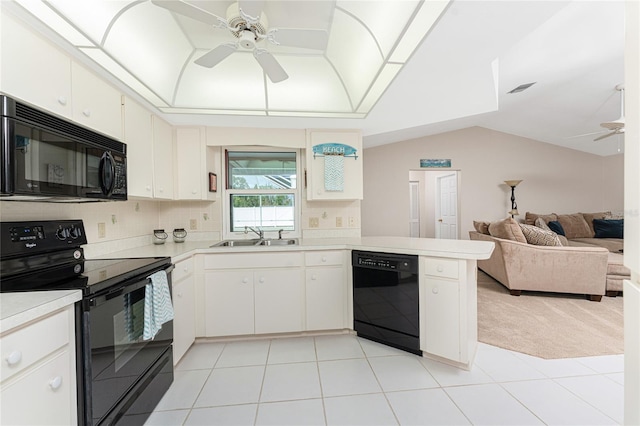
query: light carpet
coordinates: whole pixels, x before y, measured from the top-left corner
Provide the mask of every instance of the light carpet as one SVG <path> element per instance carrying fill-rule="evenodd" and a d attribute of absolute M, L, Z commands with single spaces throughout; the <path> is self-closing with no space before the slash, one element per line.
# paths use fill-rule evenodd
<path fill-rule="evenodd" d="M 623 297 L 603 297 L 601 302 L 588 301 L 585 296 L 536 292 L 524 292 L 518 297 L 510 295 L 509 290 L 479 269 L 478 274 L 478 341 L 542 358 L 549 359 L 619 354 L 624 353 L 623 332 Z"/>

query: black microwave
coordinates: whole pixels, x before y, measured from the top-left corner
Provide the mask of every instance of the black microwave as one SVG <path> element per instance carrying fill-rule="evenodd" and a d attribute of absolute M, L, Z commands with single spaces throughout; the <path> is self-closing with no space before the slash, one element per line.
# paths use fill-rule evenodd
<path fill-rule="evenodd" d="M 1 135 L 0 158 L 2 169 L 0 173 L 0 197 L 4 200 L 49 201 L 82 201 L 127 200 L 126 145 L 123 143 L 32 107 L 9 97 L 0 95 L 1 113 L 0 129 Z"/>

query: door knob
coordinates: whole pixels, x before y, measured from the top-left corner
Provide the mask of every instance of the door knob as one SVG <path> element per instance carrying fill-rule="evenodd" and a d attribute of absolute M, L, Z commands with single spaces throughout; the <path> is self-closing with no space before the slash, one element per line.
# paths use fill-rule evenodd
<path fill-rule="evenodd" d="M 443 219 L 438 219 L 438 222 L 443 222 Z"/>

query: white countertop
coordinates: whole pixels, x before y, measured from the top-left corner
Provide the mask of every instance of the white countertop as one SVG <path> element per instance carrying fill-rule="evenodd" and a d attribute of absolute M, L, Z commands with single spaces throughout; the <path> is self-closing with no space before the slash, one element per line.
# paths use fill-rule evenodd
<path fill-rule="evenodd" d="M 57 290 L 55 291 L 42 291 L 26 292 L 4 293 L 0 293 L 0 333 L 3 333 L 16 327 L 70 305 L 81 299 L 81 290 Z"/>
<path fill-rule="evenodd" d="M 103 258 L 132 257 L 147 257 L 166 256 L 171 257 L 174 263 L 195 254 L 212 253 L 233 253 L 252 252 L 342 249 L 360 250 L 397 253 L 448 258 L 481 260 L 489 258 L 494 248 L 494 243 L 485 241 L 457 240 L 399 237 L 362 237 L 360 238 L 331 238 L 299 239 L 298 245 L 277 246 L 209 247 L 219 241 L 202 241 L 178 243 L 169 242 L 161 245 L 151 245 L 115 252 L 100 257 Z"/>

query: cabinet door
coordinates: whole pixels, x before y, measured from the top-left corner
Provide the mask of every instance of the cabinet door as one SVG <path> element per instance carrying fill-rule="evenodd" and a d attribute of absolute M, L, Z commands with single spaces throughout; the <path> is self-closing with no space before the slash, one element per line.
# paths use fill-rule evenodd
<path fill-rule="evenodd" d="M 340 131 L 310 130 L 307 136 L 306 152 L 308 175 L 307 200 L 354 200 L 363 198 L 362 138 L 359 131 Z M 357 158 L 351 157 L 344 157 L 341 161 L 343 166 L 339 164 L 331 166 L 326 163 L 335 159 L 321 156 L 314 156 L 313 147 L 322 144 L 334 144 L 336 143 L 351 146 L 357 150 Z M 326 187 L 327 173 L 333 173 L 343 185 L 342 190 L 331 190 Z"/>
<path fill-rule="evenodd" d="M 303 327 L 303 310 L 304 303 L 302 274 L 300 269 L 269 269 L 254 271 L 255 295 L 255 334 L 268 333 L 274 333 L 302 331 Z"/>
<path fill-rule="evenodd" d="M 344 270 L 341 266 L 331 268 L 307 268 L 306 273 L 306 330 L 328 330 L 345 328 L 345 312 L 346 304 L 344 276 Z"/>
<path fill-rule="evenodd" d="M 76 408 L 72 397 L 75 393 L 75 382 L 71 378 L 70 363 L 70 352 L 65 350 L 49 361 L 30 371 L 9 385 L 3 385 L 1 390 L 2 410 L 0 416 L 0 424 L 7 425 L 67 425 L 76 424 L 77 420 Z"/>
<path fill-rule="evenodd" d="M 207 199 L 203 194 L 203 187 L 206 172 L 203 166 L 204 159 L 203 142 L 201 136 L 201 132 L 199 128 L 178 128 L 176 131 L 176 139 L 175 148 L 177 188 L 177 199 L 182 200 L 190 200 Z"/>
<path fill-rule="evenodd" d="M 254 334 L 254 302 L 253 273 L 249 271 L 210 271 L 205 274 L 205 303 L 206 307 L 205 318 L 205 332 L 207 337 L 251 334 Z"/>
<path fill-rule="evenodd" d="M 100 78 L 79 64 L 72 62 L 71 73 L 73 120 L 83 125 L 119 140 L 123 140 L 122 109 L 122 96 L 120 92 Z"/>
<path fill-rule="evenodd" d="M 190 274 L 173 285 L 174 324 L 174 334 L 173 349 L 174 365 L 178 363 L 182 357 L 188 350 L 195 340 L 195 279 L 193 274 Z M 182 267 L 178 263 L 175 268 Z"/>
<path fill-rule="evenodd" d="M 459 285 L 458 281 L 430 277 L 426 277 L 424 312 L 426 325 L 424 346 L 423 351 L 452 360 L 460 360 L 460 336 L 461 332 L 460 313 Z"/>
<path fill-rule="evenodd" d="M 154 168 L 153 175 L 153 192 L 154 198 L 161 199 L 174 199 L 174 173 L 173 168 L 174 164 L 173 143 L 173 131 L 170 125 L 156 116 L 152 116 L 153 144 L 153 164 Z"/>
<path fill-rule="evenodd" d="M 20 24 L 6 13 L 0 13 L 1 17 L 0 34 L 0 49 L 3 59 L 0 63 L 0 91 L 6 94 L 56 114 L 69 118 L 71 117 L 71 61 L 69 57 L 42 38 Z"/>
<path fill-rule="evenodd" d="M 128 195 L 132 197 L 153 198 L 153 156 L 151 118 L 151 113 L 140 105 L 129 98 L 124 98 L 124 140 L 127 145 L 127 173 Z"/>

